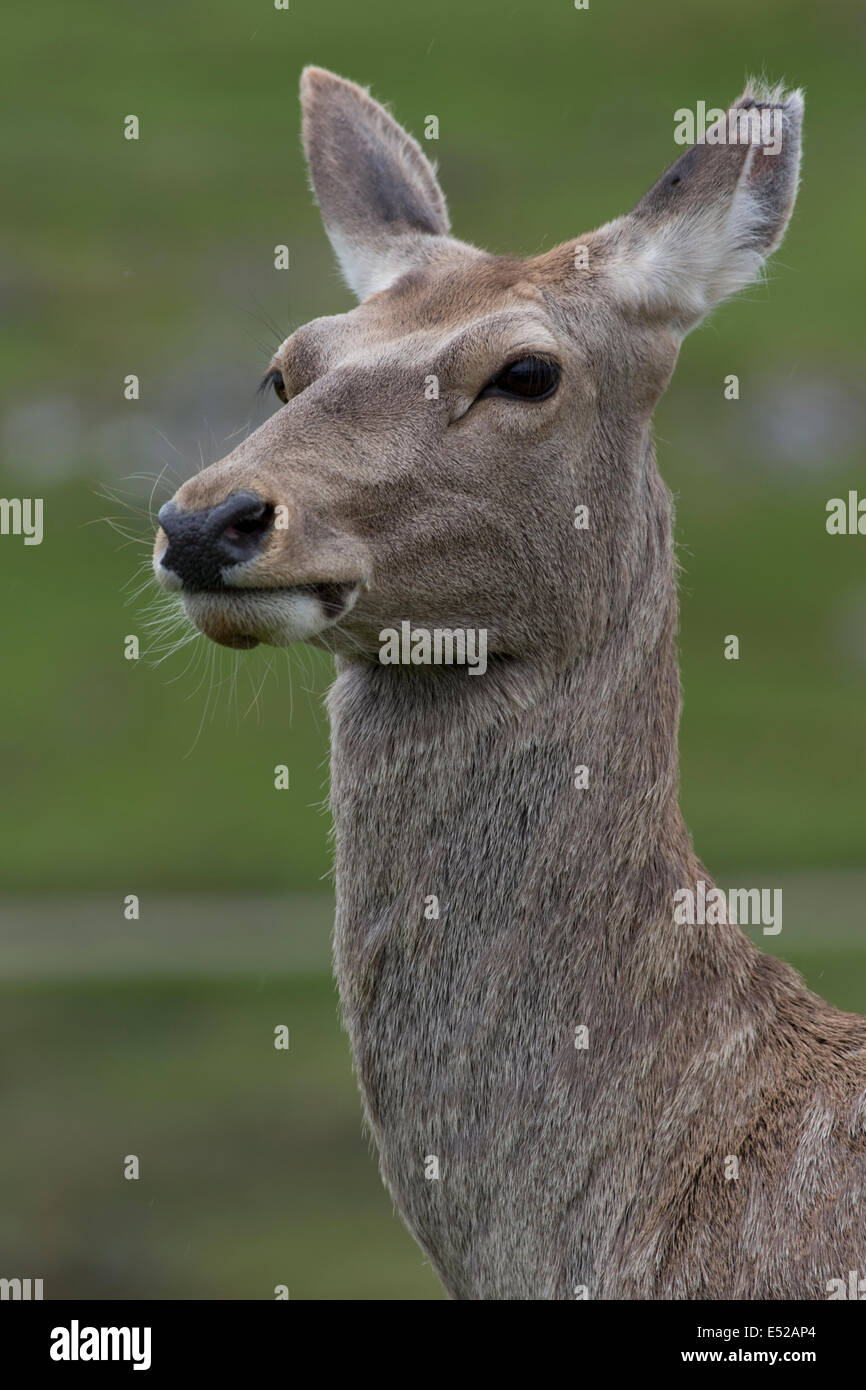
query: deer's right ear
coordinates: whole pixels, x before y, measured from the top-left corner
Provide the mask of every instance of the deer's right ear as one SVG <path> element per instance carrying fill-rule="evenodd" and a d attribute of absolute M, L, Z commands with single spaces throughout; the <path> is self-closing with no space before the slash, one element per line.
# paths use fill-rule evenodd
<path fill-rule="evenodd" d="M 360 87 L 320 68 L 307 67 L 301 77 L 302 133 L 312 186 L 320 207 L 325 227 L 348 286 L 361 298 L 387 287 L 404 271 L 429 259 L 436 249 L 429 239 L 448 236 L 449 226 L 446 204 L 433 170 L 418 144 Z"/>
<path fill-rule="evenodd" d="M 674 163 L 628 216 L 623 217 L 596 232 L 605 279 L 614 296 L 631 312 L 666 321 L 683 334 L 721 300 L 759 278 L 766 257 L 777 248 L 787 227 L 798 186 L 803 101 L 801 92 L 785 93 L 751 84 L 727 113 Z"/>

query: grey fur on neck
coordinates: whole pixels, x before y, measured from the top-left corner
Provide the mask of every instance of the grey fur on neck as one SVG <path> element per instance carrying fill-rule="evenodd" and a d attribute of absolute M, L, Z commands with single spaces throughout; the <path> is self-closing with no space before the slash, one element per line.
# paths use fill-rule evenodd
<path fill-rule="evenodd" d="M 862 1215 L 829 1206 L 857 1107 L 862 1107 L 864 1020 L 835 1013 L 809 994 L 789 967 L 756 951 L 736 926 L 684 927 L 672 923 L 673 892 L 708 875 L 695 857 L 677 806 L 677 728 L 680 701 L 675 649 L 676 600 L 666 491 L 654 481 L 655 509 L 629 602 L 594 653 L 553 672 L 501 662 L 480 682 L 459 673 L 429 675 L 342 661 L 330 698 L 337 861 L 336 966 L 346 1024 L 385 1183 L 452 1296 L 463 1298 L 571 1298 L 582 1285 L 591 1297 L 821 1297 L 827 1280 L 862 1261 Z M 575 790 L 572 770 L 580 763 L 590 768 L 589 788 Z M 726 1180 L 725 1158 L 739 1155 L 740 1178 Z M 440 1180 L 425 1178 L 426 1156 L 439 1157 Z M 797 1124 L 798 1086 L 806 1086 L 807 1115 Z M 440 919 L 424 918 L 429 894 L 439 899 Z M 578 1024 L 589 1028 L 589 1048 L 573 1046 Z"/>

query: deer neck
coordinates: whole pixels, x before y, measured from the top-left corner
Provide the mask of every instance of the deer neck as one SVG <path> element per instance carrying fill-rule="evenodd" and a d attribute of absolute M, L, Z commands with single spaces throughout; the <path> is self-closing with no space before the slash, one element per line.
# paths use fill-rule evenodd
<path fill-rule="evenodd" d="M 384 1180 L 453 1296 L 501 1296 L 504 1287 L 555 1292 L 549 1256 L 567 1212 L 579 1204 L 583 1255 L 574 1266 L 576 1283 L 605 1267 L 663 1121 L 663 1107 L 706 1042 L 708 1018 L 735 1018 L 738 983 L 749 976 L 742 954 L 753 949 L 734 926 L 696 934 L 673 924 L 674 894 L 701 874 L 677 805 L 677 728 L 680 700 L 675 650 L 676 601 L 670 553 L 664 568 L 651 565 L 633 593 L 628 618 L 613 624 L 596 650 L 554 672 L 494 662 L 483 677 L 445 676 L 343 663 L 330 697 L 333 736 L 332 795 L 337 839 L 335 961 L 343 1014 Z M 713 1108 L 714 1071 L 696 1066 L 692 1114 Z M 543 1210 L 531 1242 L 512 1213 Z M 426 1182 L 423 1164 L 449 1164 L 446 1184 Z M 712 1046 L 723 1052 L 725 1024 Z M 513 1286 L 496 1272 L 515 1270 Z"/>
<path fill-rule="evenodd" d="M 341 662 L 329 702 L 332 725 L 332 797 L 337 843 L 337 962 L 350 1012 L 376 989 L 376 973 L 402 952 L 408 958 L 429 952 L 431 967 L 449 950 L 520 973 L 531 953 L 541 951 L 553 971 L 577 955 L 603 975 L 601 955 L 632 960 L 643 992 L 651 977 L 669 979 L 673 938 L 672 906 L 675 889 L 695 882 L 696 862 L 677 806 L 679 686 L 675 647 L 676 598 L 669 541 L 636 578 L 625 610 L 593 650 L 555 671 L 494 660 L 482 676 Z"/>

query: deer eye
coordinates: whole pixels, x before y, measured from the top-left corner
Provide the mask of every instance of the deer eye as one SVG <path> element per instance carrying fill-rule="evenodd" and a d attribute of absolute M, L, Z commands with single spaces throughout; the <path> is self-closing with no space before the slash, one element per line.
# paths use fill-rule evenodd
<path fill-rule="evenodd" d="M 503 395 L 523 399 L 542 399 L 553 394 L 560 380 L 560 369 L 557 363 L 541 357 L 529 356 L 512 362 L 505 367 L 480 395 Z"/>
<path fill-rule="evenodd" d="M 269 386 L 272 386 L 276 395 L 283 404 L 287 403 L 288 397 L 285 386 L 283 375 L 280 369 L 275 367 L 270 369 L 261 380 L 258 390 L 260 394 L 265 392 Z"/>

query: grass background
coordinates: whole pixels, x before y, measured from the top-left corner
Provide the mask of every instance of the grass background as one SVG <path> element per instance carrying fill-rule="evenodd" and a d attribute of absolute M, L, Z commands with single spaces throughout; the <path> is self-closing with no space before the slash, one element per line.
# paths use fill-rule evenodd
<path fill-rule="evenodd" d="M 229 654 L 196 644 L 160 663 L 147 628 L 147 600 L 132 598 L 151 532 L 149 515 L 201 461 L 213 462 L 266 413 L 254 390 L 272 347 L 301 321 L 350 307 L 307 190 L 299 147 L 298 74 L 311 61 L 367 84 L 417 136 L 428 113 L 440 117 L 436 155 L 457 235 L 501 252 L 535 253 L 628 209 L 674 156 L 674 110 L 733 99 L 752 70 L 807 88 L 804 181 L 790 233 L 767 279 L 690 337 L 656 421 L 660 467 L 675 492 L 682 573 L 683 805 L 700 853 L 721 880 L 789 885 L 781 949 L 834 1002 L 866 1012 L 862 907 L 866 580 L 862 538 L 826 535 L 826 500 L 862 488 L 864 244 L 862 77 L 866 24 L 854 1 L 713 5 L 594 0 L 584 13 L 563 0 L 534 3 L 293 0 L 285 13 L 266 0 L 44 2 L 4 14 L 0 50 L 0 165 L 6 197 L 0 236 L 0 492 L 46 499 L 43 545 L 0 537 L 5 680 L 0 685 L 0 847 L 4 1145 L 0 1146 L 0 1274 L 45 1277 L 47 1296 L 268 1297 L 280 1281 L 297 1297 L 437 1297 L 437 1283 L 392 1213 L 369 1155 L 328 969 L 327 729 L 321 705 L 330 665 L 313 652 Z M 122 1157 L 140 1153 L 142 1181 L 123 1182 Z M 273 1026 L 291 1028 L 291 1052 L 273 1052 Z M 721 659 L 725 634 L 740 635 L 740 662 Z M 123 920 L 125 894 L 141 895 L 141 921 Z M 290 245 L 291 271 L 273 270 L 275 243 Z M 123 377 L 140 376 L 141 401 L 123 401 Z M 273 790 L 274 764 L 290 766 L 290 791 Z M 122 659 L 128 633 L 141 636 L 142 660 Z M 740 401 L 724 401 L 723 377 L 740 376 Z M 122 139 L 127 113 L 141 119 L 140 141 Z"/>

